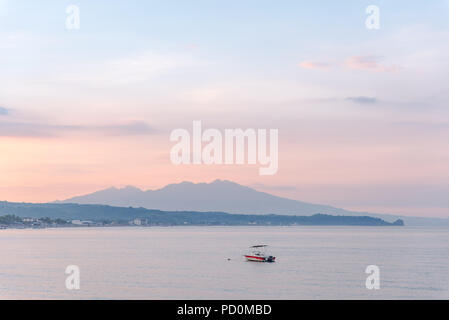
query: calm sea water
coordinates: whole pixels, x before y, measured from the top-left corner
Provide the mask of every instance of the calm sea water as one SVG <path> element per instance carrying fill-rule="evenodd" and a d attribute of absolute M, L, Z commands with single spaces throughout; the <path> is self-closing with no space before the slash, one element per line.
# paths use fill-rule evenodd
<path fill-rule="evenodd" d="M 449 299 L 449 229 L 441 228 L 382 227 L 161 227 L 131 228 L 87 228 L 28 230 L 0 230 L 0 298 L 5 299 L 415 299 Z M 242 256 L 250 244 L 267 243 L 277 257 L 277 263 L 246 262 Z M 67 265 L 79 265 L 81 273 L 81 290 L 67 290 L 65 286 L 65 269 Z M 373 264 L 380 267 L 380 290 L 368 290 L 365 286 L 365 267 Z"/>

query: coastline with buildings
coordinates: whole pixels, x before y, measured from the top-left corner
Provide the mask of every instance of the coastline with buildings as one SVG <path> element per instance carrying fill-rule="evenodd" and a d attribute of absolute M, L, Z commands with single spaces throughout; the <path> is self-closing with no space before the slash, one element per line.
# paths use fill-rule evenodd
<path fill-rule="evenodd" d="M 403 226 L 404 222 L 399 219 L 394 222 L 388 222 L 381 219 L 367 216 L 337 216 L 322 214 L 317 214 L 310 216 L 255 215 L 233 214 L 218 212 L 153 212 L 147 210 L 146 216 L 133 217 L 92 219 L 70 219 L 43 217 L 22 217 L 15 215 L 6 215 L 0 216 L 0 229 L 54 228 L 81 227 L 112 227 L 135 226 L 143 227 L 160 226 Z M 127 208 L 129 211 L 133 208 Z"/>

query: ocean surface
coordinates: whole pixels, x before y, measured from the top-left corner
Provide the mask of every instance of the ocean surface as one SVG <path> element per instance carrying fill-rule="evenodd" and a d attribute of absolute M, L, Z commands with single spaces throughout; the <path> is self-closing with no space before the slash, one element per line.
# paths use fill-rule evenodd
<path fill-rule="evenodd" d="M 0 299 L 6 299 L 449 299 L 449 228 L 377 227 L 141 227 L 116 227 L 112 228 L 70 228 L 30 230 L 0 230 Z M 247 262 L 242 256 L 251 244 L 270 244 L 271 252 L 278 258 L 276 263 Z M 68 265 L 77 265 L 80 269 L 80 290 L 68 290 L 65 285 L 66 275 L 65 270 Z M 380 269 L 380 290 L 368 290 L 364 284 L 369 275 L 364 272 L 368 265 L 377 265 Z"/>

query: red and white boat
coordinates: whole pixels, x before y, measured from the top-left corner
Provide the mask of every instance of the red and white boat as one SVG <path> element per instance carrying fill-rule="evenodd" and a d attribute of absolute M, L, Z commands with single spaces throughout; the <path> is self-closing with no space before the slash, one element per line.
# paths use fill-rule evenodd
<path fill-rule="evenodd" d="M 256 245 L 250 247 L 250 251 L 248 254 L 244 255 L 245 257 L 248 261 L 265 262 L 275 262 L 275 257 L 266 253 L 265 250 L 267 246 L 268 245 Z"/>

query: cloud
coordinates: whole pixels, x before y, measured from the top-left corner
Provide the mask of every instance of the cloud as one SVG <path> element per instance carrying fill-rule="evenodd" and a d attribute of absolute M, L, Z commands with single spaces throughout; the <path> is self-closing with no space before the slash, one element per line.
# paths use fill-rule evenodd
<path fill-rule="evenodd" d="M 137 121 L 133 121 L 128 123 L 97 126 L 93 125 L 56 125 L 41 123 L 13 122 L 0 122 L 0 137 L 57 137 L 69 133 L 94 133 L 102 135 L 118 136 L 139 135 L 144 135 L 153 134 L 157 131 L 151 126 L 145 122 Z"/>
<path fill-rule="evenodd" d="M 37 124 L 28 123 L 8 122 L 0 122 L 0 137 L 46 137 L 53 136 L 50 126 Z"/>
<path fill-rule="evenodd" d="M 22 39 L 21 35 L 17 34 L 16 34 L 1 32 L 0 35 L 0 49 L 13 49 L 17 47 L 17 42 Z M 0 3 L 0 17 L 2 14 L 2 9 L 1 0 Z"/>
<path fill-rule="evenodd" d="M 360 97 L 347 97 L 346 100 L 349 100 L 356 103 L 363 104 L 373 104 L 378 102 L 378 100 L 374 97 L 358 96 Z"/>
<path fill-rule="evenodd" d="M 352 69 L 360 70 L 364 70 L 376 72 L 396 72 L 400 70 L 400 67 L 393 65 L 387 66 L 380 63 L 382 57 L 374 56 L 353 56 L 346 59 L 345 63 L 345 67 Z"/>
<path fill-rule="evenodd" d="M 134 85 L 151 80 L 159 76 L 176 72 L 184 72 L 190 69 L 194 69 L 198 67 L 207 66 L 209 62 L 196 59 L 187 54 L 165 54 L 159 53 L 146 52 L 94 63 L 86 70 L 73 69 L 54 80 L 60 82 L 67 83 L 71 85 L 78 84 L 93 86 L 97 87 L 130 85 Z"/>
<path fill-rule="evenodd" d="M 5 108 L 0 106 L 0 116 L 4 116 L 9 115 L 10 111 L 9 109 Z"/>
<path fill-rule="evenodd" d="M 426 132 L 433 131 L 442 131 L 446 132 L 449 128 L 449 121 L 398 121 L 394 122 L 391 122 L 392 125 L 402 127 L 409 128 L 413 128 L 417 130 L 418 131 Z"/>
<path fill-rule="evenodd" d="M 349 57 L 343 61 L 336 62 L 322 61 L 316 61 L 306 60 L 299 63 L 298 66 L 302 68 L 316 70 L 327 70 L 336 66 L 341 67 L 348 69 L 364 70 L 368 71 L 379 72 L 395 72 L 400 71 L 401 67 L 394 65 L 385 65 L 381 63 L 382 57 L 371 55 L 367 55 L 365 56 L 353 56 Z"/>
<path fill-rule="evenodd" d="M 128 123 L 111 125 L 101 126 L 86 127 L 85 129 L 90 130 L 102 132 L 109 135 L 141 135 L 152 134 L 156 132 L 156 131 L 153 127 L 146 123 L 141 121 L 133 121 Z"/>
<path fill-rule="evenodd" d="M 299 66 L 306 69 L 317 69 L 326 70 L 332 67 L 332 63 L 320 61 L 304 61 L 298 64 L 298 66 Z"/>

